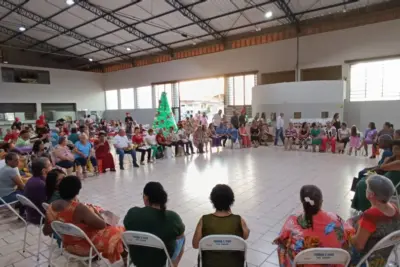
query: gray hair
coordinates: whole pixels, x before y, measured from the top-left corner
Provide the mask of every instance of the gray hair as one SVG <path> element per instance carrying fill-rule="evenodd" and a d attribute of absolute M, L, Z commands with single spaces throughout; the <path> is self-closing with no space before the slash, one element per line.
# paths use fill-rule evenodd
<path fill-rule="evenodd" d="M 375 174 L 370 176 L 369 176 L 366 181 L 368 188 L 367 190 L 373 193 L 374 193 L 376 199 L 384 203 L 388 203 L 395 192 L 395 187 L 392 182 L 391 180 L 384 176 Z"/>

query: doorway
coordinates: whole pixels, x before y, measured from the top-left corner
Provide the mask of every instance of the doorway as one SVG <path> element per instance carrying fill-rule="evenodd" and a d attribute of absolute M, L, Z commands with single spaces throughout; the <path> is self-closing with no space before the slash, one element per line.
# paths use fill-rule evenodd
<path fill-rule="evenodd" d="M 206 114 L 208 120 L 208 124 L 212 122 L 213 115 L 218 112 L 219 109 L 224 110 L 224 77 L 217 77 L 213 78 L 185 81 L 179 82 L 181 120 L 185 119 L 191 115 L 195 117 L 198 112 Z"/>

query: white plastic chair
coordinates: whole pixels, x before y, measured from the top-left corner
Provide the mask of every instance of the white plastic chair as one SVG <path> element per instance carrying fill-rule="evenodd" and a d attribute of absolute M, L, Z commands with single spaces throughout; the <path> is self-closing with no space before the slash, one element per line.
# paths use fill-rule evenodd
<path fill-rule="evenodd" d="M 370 250 L 359 262 L 356 266 L 356 267 L 360 267 L 363 263 L 367 261 L 371 254 L 372 254 L 376 251 L 393 246 L 392 254 L 394 252 L 395 256 L 395 260 L 398 266 L 400 263 L 400 259 L 398 253 L 398 249 L 400 245 L 400 230 L 397 231 L 393 232 L 383 238 L 376 244 Z"/>
<path fill-rule="evenodd" d="M 248 266 L 246 265 L 247 244 L 244 239 L 237 236 L 229 235 L 210 235 L 201 239 L 199 245 L 199 267 L 202 267 L 202 251 L 244 251 L 244 267 Z"/>
<path fill-rule="evenodd" d="M 400 198 L 398 192 L 398 190 L 400 186 L 400 181 L 395 187 L 395 191 L 394 195 L 391 199 L 391 202 L 395 203 L 397 206 L 399 210 L 400 208 Z"/>
<path fill-rule="evenodd" d="M 103 258 L 101 254 L 94 245 L 85 233 L 78 227 L 72 224 L 68 223 L 63 223 L 59 221 L 54 221 L 50 224 L 54 232 L 63 239 L 65 235 L 81 238 L 86 240 L 90 246 L 89 256 L 81 256 L 70 253 L 63 249 L 63 254 L 67 259 L 67 266 L 69 266 L 69 261 L 71 257 L 85 263 L 85 261 L 88 261 L 88 266 L 91 267 L 93 258 L 97 256 L 107 265 L 105 266 L 111 267 L 111 265 Z M 50 246 L 51 248 L 49 255 L 49 266 L 52 266 L 52 262 L 51 260 L 54 249 L 52 245 L 54 238 L 52 238 Z M 63 248 L 63 244 L 61 244 L 61 248 Z"/>
<path fill-rule="evenodd" d="M 346 266 L 350 263 L 351 258 L 350 254 L 346 251 L 342 249 L 336 248 L 311 248 L 302 251 L 298 254 L 296 256 L 293 262 L 293 266 L 300 264 L 302 265 L 307 264 L 316 264 L 320 265 L 331 264 L 338 264 Z"/>
<path fill-rule="evenodd" d="M 37 257 L 37 261 L 39 261 L 39 257 L 41 240 L 41 235 L 43 223 L 45 216 L 41 210 L 33 203 L 27 198 L 24 196 L 19 194 L 19 195 L 16 196 L 19 201 L 23 206 L 31 208 L 38 212 L 41 217 L 39 227 L 38 246 Z M 25 221 L 26 222 L 25 225 L 24 242 L 24 246 L 23 251 L 25 252 L 26 241 L 27 229 L 29 222 Z"/>
<path fill-rule="evenodd" d="M 125 246 L 128 251 L 128 257 L 127 266 L 131 265 L 130 264 L 129 246 L 133 245 L 138 246 L 148 247 L 155 248 L 162 250 L 164 250 L 165 253 L 167 258 L 166 262 L 166 266 L 168 266 L 172 267 L 173 263 L 170 257 L 166 247 L 164 243 L 161 239 L 154 235 L 149 233 L 136 231 L 127 231 L 123 233 L 122 238 L 123 242 Z"/>
<path fill-rule="evenodd" d="M 49 204 L 44 202 L 43 204 L 42 202 L 42 206 L 45 211 L 47 211 L 47 210 L 50 205 Z"/>

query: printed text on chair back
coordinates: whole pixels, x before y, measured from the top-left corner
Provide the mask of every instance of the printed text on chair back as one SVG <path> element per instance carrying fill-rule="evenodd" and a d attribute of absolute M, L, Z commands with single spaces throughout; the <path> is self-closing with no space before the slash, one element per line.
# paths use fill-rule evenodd
<path fill-rule="evenodd" d="M 163 241 L 156 236 L 153 235 L 148 233 L 143 233 L 132 231 L 128 231 L 123 234 L 123 238 L 126 244 L 129 245 L 136 245 L 140 246 L 151 247 L 161 249 L 163 249 Z"/>
<path fill-rule="evenodd" d="M 350 256 L 348 252 L 344 250 L 340 249 L 328 248 L 311 248 L 313 249 L 308 249 L 301 252 L 296 256 L 293 265 L 302 264 L 340 264 L 347 266 L 350 260 Z"/>
<path fill-rule="evenodd" d="M 374 248 L 374 250 L 378 250 L 393 246 L 398 245 L 400 245 L 400 230 L 395 232 L 394 232 L 389 235 L 380 241 Z"/>
<path fill-rule="evenodd" d="M 240 251 L 245 251 L 246 249 L 246 244 L 244 240 L 243 239 L 236 236 L 222 235 L 217 235 L 215 236 L 208 236 L 203 238 L 200 242 L 200 246 L 203 251 L 211 250 L 215 251 L 219 250 Z"/>

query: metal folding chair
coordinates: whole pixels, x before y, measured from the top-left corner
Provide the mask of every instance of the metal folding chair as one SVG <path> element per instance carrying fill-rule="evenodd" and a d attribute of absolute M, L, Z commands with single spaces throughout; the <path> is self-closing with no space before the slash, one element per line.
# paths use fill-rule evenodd
<path fill-rule="evenodd" d="M 111 267 L 110 263 L 103 258 L 101 254 L 97 249 L 92 242 L 84 232 L 78 227 L 72 224 L 68 223 L 63 223 L 59 221 L 54 221 L 50 224 L 54 232 L 63 239 L 65 235 L 81 238 L 86 240 L 90 246 L 89 256 L 81 256 L 70 253 L 63 249 L 63 254 L 67 259 L 67 266 L 69 266 L 69 261 L 71 257 L 85 263 L 85 261 L 88 261 L 88 266 L 91 267 L 93 258 L 97 256 L 107 265 L 105 266 Z M 54 250 L 52 245 L 54 238 L 52 238 L 50 246 L 51 248 L 49 256 L 49 266 L 52 266 L 52 254 Z M 64 244 L 61 244 L 62 249 Z"/>
<path fill-rule="evenodd" d="M 129 246 L 133 245 L 138 246 L 149 247 L 159 249 L 164 251 L 166 255 L 167 260 L 166 261 L 166 265 L 164 266 L 168 266 L 173 267 L 173 263 L 170 257 L 166 247 L 164 243 L 161 239 L 154 235 L 149 233 L 136 231 L 127 231 L 123 233 L 122 238 L 124 244 L 128 251 L 129 253 Z M 128 255 L 128 267 L 130 263 L 130 255 Z"/>
<path fill-rule="evenodd" d="M 399 266 L 400 264 L 400 259 L 398 254 L 398 250 L 400 243 L 400 230 L 393 232 L 383 238 L 369 250 L 369 251 L 359 262 L 356 266 L 356 267 L 360 267 L 363 263 L 367 261 L 371 254 L 372 254 L 376 251 L 393 246 L 392 252 L 393 254 L 394 251 L 396 264 Z"/>
<path fill-rule="evenodd" d="M 293 262 L 294 267 L 299 264 L 301 265 L 308 264 L 325 265 L 338 264 L 346 266 L 350 263 L 351 258 L 350 254 L 346 251 L 342 249 L 336 248 L 311 248 L 302 251 L 298 254 L 296 256 Z"/>
<path fill-rule="evenodd" d="M 39 257 L 41 240 L 41 236 L 42 228 L 45 217 L 45 216 L 41 210 L 33 203 L 27 198 L 25 196 L 21 195 L 18 195 L 16 196 L 20 203 L 25 206 L 33 209 L 39 213 L 41 217 L 39 227 L 38 246 L 37 257 L 37 261 L 39 261 Z M 24 247 L 23 251 L 25 252 L 26 241 L 27 229 L 29 222 L 25 221 L 26 223 L 25 224 L 24 243 Z"/>
<path fill-rule="evenodd" d="M 199 245 L 199 266 L 202 267 L 202 252 L 205 251 L 240 251 L 244 252 L 244 261 L 243 266 L 246 267 L 247 265 L 246 260 L 247 248 L 247 244 L 244 239 L 237 236 L 229 235 L 210 235 L 201 239 Z"/>

